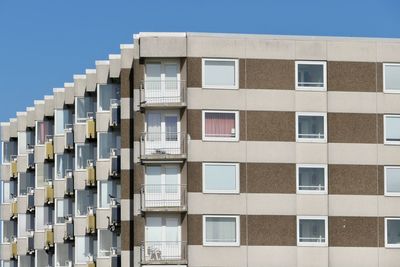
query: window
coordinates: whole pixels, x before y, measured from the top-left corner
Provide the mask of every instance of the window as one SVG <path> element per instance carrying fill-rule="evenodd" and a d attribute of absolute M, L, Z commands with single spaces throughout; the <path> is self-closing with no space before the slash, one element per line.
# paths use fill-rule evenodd
<path fill-rule="evenodd" d="M 53 135 L 53 123 L 49 121 L 45 120 L 46 121 L 37 121 L 36 124 L 36 145 L 44 145 L 48 137 Z"/>
<path fill-rule="evenodd" d="M 384 167 L 385 187 L 385 195 L 388 196 L 400 196 L 400 166 L 386 166 Z"/>
<path fill-rule="evenodd" d="M 56 159 L 55 161 L 56 177 L 54 178 L 59 179 L 64 179 L 66 176 L 67 171 L 72 171 L 73 169 L 73 161 L 72 154 L 64 153 L 66 154 L 55 154 Z"/>
<path fill-rule="evenodd" d="M 400 218 L 385 218 L 385 226 L 386 224 L 385 231 L 385 245 L 386 247 L 395 248 L 400 248 Z"/>
<path fill-rule="evenodd" d="M 203 245 L 208 246 L 240 246 L 240 216 L 230 216 L 208 215 L 203 215 Z"/>
<path fill-rule="evenodd" d="M 327 132 L 326 114 L 322 113 L 296 113 L 296 142 L 326 142 L 327 138 L 326 134 Z"/>
<path fill-rule="evenodd" d="M 44 230 L 48 229 L 48 225 L 52 225 L 53 223 L 53 209 L 49 207 L 42 207 L 38 206 L 36 207 L 35 208 L 35 230 Z"/>
<path fill-rule="evenodd" d="M 239 141 L 239 112 L 235 111 L 203 111 L 203 140 L 210 141 Z"/>
<path fill-rule="evenodd" d="M 203 193 L 239 193 L 239 178 L 240 174 L 239 169 L 239 164 L 235 163 L 203 163 Z"/>
<path fill-rule="evenodd" d="M 297 193 L 302 194 L 323 194 L 327 193 L 327 165 L 313 165 L 305 164 L 303 165 L 297 165 Z"/>
<path fill-rule="evenodd" d="M 315 90 L 322 91 L 326 90 L 326 62 L 316 61 L 296 61 L 296 90 Z"/>
<path fill-rule="evenodd" d="M 120 99 L 120 89 L 119 85 L 113 84 L 107 84 L 105 85 L 98 85 L 98 99 L 97 104 L 98 102 L 97 111 L 100 112 L 104 111 L 108 111 L 110 110 L 111 102 Z"/>
<path fill-rule="evenodd" d="M 12 156 L 16 156 L 17 154 L 17 142 L 10 141 L 8 142 L 2 142 L 2 147 L 3 145 L 2 152 L 3 152 L 2 159 L 2 163 L 5 164 L 10 163 L 12 159 Z"/>
<path fill-rule="evenodd" d="M 75 263 L 78 264 L 86 264 L 89 260 L 93 260 L 94 256 L 94 242 L 93 237 L 85 236 L 76 236 L 75 239 Z"/>
<path fill-rule="evenodd" d="M 328 221 L 327 216 L 302 216 L 297 218 L 297 246 L 327 246 L 328 242 Z"/>
<path fill-rule="evenodd" d="M 19 196 L 26 195 L 32 191 L 35 186 L 35 180 L 34 173 L 32 172 L 28 172 L 24 173 L 23 172 L 19 173 L 19 178 L 18 182 L 19 190 Z"/>
<path fill-rule="evenodd" d="M 65 129 L 67 125 L 71 125 L 72 123 L 72 112 L 69 110 L 65 110 L 61 109 L 63 110 L 55 110 L 55 133 L 56 135 L 60 135 L 64 134 L 64 129 Z"/>
<path fill-rule="evenodd" d="M 95 113 L 94 115 L 95 102 L 93 97 L 77 97 L 75 103 L 75 109 L 76 123 L 85 123 L 88 118 L 93 117 L 94 117 Z"/>
<path fill-rule="evenodd" d="M 400 144 L 400 115 L 384 115 L 384 143 L 387 144 Z"/>
<path fill-rule="evenodd" d="M 99 207 L 102 208 L 108 208 L 111 202 L 111 199 L 116 199 L 114 200 L 119 201 L 120 197 L 120 189 L 121 191 L 120 184 L 116 182 L 118 181 L 113 180 L 110 180 L 106 181 L 101 181 L 99 182 L 99 186 L 100 188 L 98 192 L 99 196 Z"/>
<path fill-rule="evenodd" d="M 400 93 L 400 64 L 393 64 L 385 63 L 387 64 L 383 64 L 384 73 L 383 77 L 384 81 L 384 92 L 389 93 Z"/>
<path fill-rule="evenodd" d="M 104 133 L 98 133 L 98 159 L 109 159 L 111 154 L 111 150 L 114 149 L 120 150 L 120 136 L 118 136 L 116 132 L 106 132 Z"/>
<path fill-rule="evenodd" d="M 53 180 L 54 172 L 54 168 L 53 164 L 49 163 L 45 162 L 47 163 L 37 163 L 35 168 L 36 176 L 36 187 L 44 187 L 50 184 Z"/>
<path fill-rule="evenodd" d="M 72 203 L 71 199 L 58 199 L 54 200 L 56 201 L 56 223 L 62 223 L 66 222 L 67 218 L 72 218 L 72 211 L 73 211 L 72 207 Z"/>
<path fill-rule="evenodd" d="M 98 231 L 99 240 L 98 255 L 100 257 L 109 257 L 111 254 L 112 249 L 116 252 L 117 246 L 118 248 L 119 239 L 116 234 L 112 232 L 107 229 Z"/>
<path fill-rule="evenodd" d="M 229 89 L 238 89 L 238 73 L 239 63 L 237 59 L 202 59 L 202 66 L 203 88 Z"/>
<path fill-rule="evenodd" d="M 89 210 L 94 212 L 95 209 L 97 205 L 97 195 L 91 190 L 76 190 L 77 194 L 76 193 L 75 208 L 75 216 L 86 216 L 89 212 Z"/>
<path fill-rule="evenodd" d="M 34 134 L 30 131 L 26 131 L 28 132 L 18 132 L 18 154 L 20 155 L 27 154 L 27 150 L 33 148 L 33 147 L 35 143 L 34 138 Z"/>
<path fill-rule="evenodd" d="M 88 144 L 76 144 L 76 150 L 75 148 L 76 153 L 75 158 L 76 162 L 75 165 L 77 170 L 83 170 L 87 168 L 89 162 L 92 161 L 94 165 L 95 153 L 95 148 L 93 144 L 90 144 L 86 143 Z"/>

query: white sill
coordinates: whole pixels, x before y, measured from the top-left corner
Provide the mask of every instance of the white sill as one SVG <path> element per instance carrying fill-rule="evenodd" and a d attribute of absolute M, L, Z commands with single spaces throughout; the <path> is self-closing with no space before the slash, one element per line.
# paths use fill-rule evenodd
<path fill-rule="evenodd" d="M 226 85 L 228 86 L 214 85 L 202 85 L 202 88 L 205 89 L 209 89 L 226 90 L 235 90 L 239 89 L 239 86 L 235 85 L 236 86 Z"/>
<path fill-rule="evenodd" d="M 384 196 L 391 197 L 400 197 L 400 191 L 399 193 L 389 192 L 391 193 L 386 192 L 385 191 Z"/>
<path fill-rule="evenodd" d="M 400 249 L 400 244 L 387 244 L 386 243 L 385 248 L 392 249 Z"/>
<path fill-rule="evenodd" d="M 327 195 L 327 190 L 322 191 L 312 190 L 296 190 L 296 193 L 300 195 Z"/>
<path fill-rule="evenodd" d="M 392 141 L 388 141 L 384 140 L 384 145 L 392 145 L 396 146 L 400 145 L 400 142 Z"/>
<path fill-rule="evenodd" d="M 297 242 L 297 246 L 300 247 L 327 247 L 328 245 L 328 243 L 327 242 L 323 243 L 315 242 Z"/>
<path fill-rule="evenodd" d="M 400 94 L 400 89 L 385 89 L 384 87 L 383 92 L 383 93 L 388 94 Z"/>
<path fill-rule="evenodd" d="M 238 191 L 204 191 L 201 193 L 206 194 L 217 194 L 232 195 L 240 195 L 240 192 Z"/>
<path fill-rule="evenodd" d="M 322 92 L 327 91 L 327 88 L 325 87 L 313 87 L 297 86 L 296 84 L 295 90 L 302 91 L 313 91 Z"/>
<path fill-rule="evenodd" d="M 204 245 L 202 246 L 207 247 L 240 247 L 240 244 L 237 242 L 233 243 L 219 242 L 206 242 L 202 244 Z"/>
<path fill-rule="evenodd" d="M 224 137 L 203 137 L 202 140 L 203 141 L 221 142 L 238 142 L 239 140 L 239 138 L 237 137 L 232 138 Z"/>
<path fill-rule="evenodd" d="M 297 136 L 296 141 L 296 142 L 301 143 L 327 143 L 327 142 L 326 138 L 322 139 L 308 138 L 298 138 Z"/>

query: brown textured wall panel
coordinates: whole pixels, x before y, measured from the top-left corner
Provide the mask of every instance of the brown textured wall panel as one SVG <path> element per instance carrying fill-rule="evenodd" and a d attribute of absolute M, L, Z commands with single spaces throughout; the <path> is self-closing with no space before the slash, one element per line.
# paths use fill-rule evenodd
<path fill-rule="evenodd" d="M 296 216 L 288 216 L 266 215 L 247 215 L 248 235 L 248 246 L 296 246 Z"/>
<path fill-rule="evenodd" d="M 246 59 L 239 59 L 239 88 L 241 89 L 245 89 L 246 87 Z"/>
<path fill-rule="evenodd" d="M 200 110 L 187 110 L 187 123 L 188 121 L 187 127 L 188 133 L 190 136 L 192 140 L 201 140 L 202 138 L 202 111 Z"/>
<path fill-rule="evenodd" d="M 295 142 L 295 112 L 286 112 L 264 111 L 247 111 L 247 137 L 249 141 L 288 141 Z"/>
<path fill-rule="evenodd" d="M 187 163 L 188 185 L 188 192 L 202 192 L 202 163 L 200 162 L 189 162 Z"/>
<path fill-rule="evenodd" d="M 296 168 L 295 164 L 283 163 L 247 163 L 247 179 L 248 193 L 296 193 Z"/>
<path fill-rule="evenodd" d="M 197 215 L 189 214 L 187 219 L 188 225 L 187 224 L 188 236 L 188 244 L 191 245 L 202 245 L 202 215 Z"/>
<path fill-rule="evenodd" d="M 132 241 L 132 237 L 131 235 L 127 235 L 124 237 L 123 238 L 130 240 L 125 242 L 129 242 L 134 244 L 131 244 L 135 246 L 140 246 L 142 242 L 143 240 L 144 242 L 145 221 L 145 218 L 141 216 L 134 216 L 133 222 L 134 224 L 134 228 L 133 243 Z M 122 236 L 123 236 L 126 234 L 124 233 Z M 132 248 L 129 250 L 132 250 L 133 246 Z"/>
<path fill-rule="evenodd" d="M 377 247 L 379 238 L 378 236 L 381 228 L 379 225 L 380 218 L 376 217 L 329 217 L 329 246 L 342 247 Z"/>
<path fill-rule="evenodd" d="M 328 91 L 353 91 L 374 92 L 376 91 L 377 83 L 377 64 L 373 62 L 351 62 L 329 61 L 327 69 L 328 83 Z M 378 88 L 378 91 L 382 91 L 382 88 Z"/>
<path fill-rule="evenodd" d="M 259 59 L 245 59 L 246 65 L 245 64 L 246 71 L 246 87 L 250 89 L 281 89 L 294 90 L 295 80 L 295 65 L 294 61 L 288 60 L 281 60 Z"/>
<path fill-rule="evenodd" d="M 141 136 L 142 134 L 145 130 L 144 128 L 145 114 L 140 112 L 141 111 L 137 111 L 133 113 L 134 119 L 134 126 L 133 133 L 134 131 L 133 141 L 140 141 Z"/>
<path fill-rule="evenodd" d="M 187 86 L 190 87 L 201 87 L 202 85 L 202 59 L 200 58 L 187 58 L 187 72 L 188 76 L 187 81 Z"/>
<path fill-rule="evenodd" d="M 383 90 L 383 63 L 376 63 L 377 65 L 377 90 L 378 92 L 382 92 Z"/>
<path fill-rule="evenodd" d="M 244 141 L 248 140 L 247 139 L 247 111 L 239 111 L 239 140 Z"/>
<path fill-rule="evenodd" d="M 383 185 L 383 170 L 382 166 L 370 165 L 329 165 L 328 170 L 328 184 L 329 194 L 336 194 L 359 195 L 375 195 L 383 193 L 383 188 L 381 188 Z"/>
<path fill-rule="evenodd" d="M 133 197 L 133 180 L 132 178 L 134 174 L 134 171 L 136 174 L 136 170 L 131 169 L 129 170 L 121 170 L 121 198 L 124 199 L 132 199 Z"/>
<path fill-rule="evenodd" d="M 370 114 L 340 113 L 328 113 L 328 138 L 329 142 L 334 143 L 382 143 L 381 133 L 378 133 L 383 130 L 380 126 L 379 118 L 383 115 Z"/>
<path fill-rule="evenodd" d="M 134 71 L 133 88 L 138 89 L 140 88 L 144 79 L 145 67 L 144 63 L 144 59 L 134 59 L 133 65 Z"/>
<path fill-rule="evenodd" d="M 133 73 L 133 69 L 121 69 L 120 79 L 121 85 L 121 98 L 132 98 L 133 96 L 133 78 L 134 80 Z"/>
<path fill-rule="evenodd" d="M 133 178 L 134 176 L 134 192 L 132 193 L 138 194 L 140 193 L 141 187 L 144 183 L 145 175 L 145 166 L 139 163 L 135 163 L 133 167 L 134 169 L 134 173 Z"/>
<path fill-rule="evenodd" d="M 122 119 L 121 122 L 121 148 L 128 148 L 132 149 L 133 147 L 133 140 L 130 138 L 132 137 L 129 133 L 133 132 L 133 119 Z"/>

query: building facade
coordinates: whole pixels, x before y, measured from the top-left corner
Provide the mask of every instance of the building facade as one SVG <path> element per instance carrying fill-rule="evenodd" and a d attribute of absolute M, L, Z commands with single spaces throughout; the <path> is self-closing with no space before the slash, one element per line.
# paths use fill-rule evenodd
<path fill-rule="evenodd" d="M 121 45 L 121 53 L 96 62 L 96 69 L 88 69 L 84 75 L 73 75 L 74 83 L 66 83 L 60 88 L 1 125 L 2 156 L 1 175 L 2 185 L 0 259 L 3 266 L 152 266 L 229 267 L 233 266 L 338 267 L 398 267 L 400 258 L 400 39 L 390 39 L 185 33 L 141 33 L 134 36 L 132 44 Z"/>

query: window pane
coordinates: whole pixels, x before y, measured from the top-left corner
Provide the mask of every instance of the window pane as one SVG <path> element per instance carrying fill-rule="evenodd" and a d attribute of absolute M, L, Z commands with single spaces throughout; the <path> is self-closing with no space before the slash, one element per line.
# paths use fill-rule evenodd
<path fill-rule="evenodd" d="M 298 117 L 298 138 L 305 138 L 320 139 L 324 139 L 324 117 L 322 116 L 307 116 L 301 115 L 299 116 Z"/>
<path fill-rule="evenodd" d="M 321 191 L 325 190 L 325 182 L 324 175 L 325 177 L 325 172 L 324 168 L 316 168 L 304 167 L 300 167 L 299 170 L 299 190 L 312 190 Z"/>
<path fill-rule="evenodd" d="M 322 65 L 308 64 L 298 64 L 298 86 L 309 87 L 323 87 L 324 85 L 324 66 Z"/>
<path fill-rule="evenodd" d="M 205 190 L 228 191 L 233 191 L 237 189 L 236 178 L 237 173 L 236 172 L 236 165 L 218 165 L 204 164 L 204 176 Z"/>
<path fill-rule="evenodd" d="M 99 159 L 109 159 L 110 157 L 110 153 L 112 148 L 117 148 L 117 135 L 113 132 L 109 133 L 100 133 L 99 136 Z"/>
<path fill-rule="evenodd" d="M 56 178 L 58 179 L 62 179 L 66 177 L 66 170 L 72 170 L 73 168 L 72 155 L 70 154 L 57 154 L 56 159 L 57 157 L 56 166 Z"/>
<path fill-rule="evenodd" d="M 81 97 L 76 99 L 76 103 L 77 115 L 76 113 L 77 118 L 77 122 L 86 122 L 86 120 L 89 116 L 89 115 L 93 116 L 94 114 L 94 102 L 93 97 Z"/>
<path fill-rule="evenodd" d="M 17 154 L 17 144 L 18 143 L 10 141 L 12 142 L 3 142 L 3 162 L 6 163 L 10 163 L 12 158 L 10 157 L 18 155 Z"/>
<path fill-rule="evenodd" d="M 236 231 L 236 218 L 222 217 L 206 217 L 206 242 L 237 242 Z"/>
<path fill-rule="evenodd" d="M 316 219 L 301 219 L 299 223 L 300 224 L 299 235 L 299 241 L 302 242 L 316 242 L 321 243 L 325 242 L 325 222 L 324 220 Z"/>
<path fill-rule="evenodd" d="M 386 168 L 386 191 L 389 193 L 400 193 L 400 168 Z"/>
<path fill-rule="evenodd" d="M 77 148 L 77 169 L 86 169 L 86 168 L 88 164 L 88 160 L 94 160 L 94 154 L 93 147 L 94 146 L 86 144 L 88 145 L 78 145 Z"/>
<path fill-rule="evenodd" d="M 205 86 L 235 86 L 235 61 L 211 60 L 205 60 L 204 65 L 204 73 L 205 77 L 204 78 Z"/>
<path fill-rule="evenodd" d="M 388 219 L 387 222 L 387 243 L 391 245 L 400 245 L 400 220 L 392 220 Z"/>
<path fill-rule="evenodd" d="M 165 123 L 166 137 L 166 141 L 177 141 L 178 139 L 178 135 L 177 131 L 178 120 L 177 116 L 165 116 Z"/>
<path fill-rule="evenodd" d="M 66 112 L 63 110 L 56 110 L 55 117 L 56 115 L 55 124 L 55 133 L 58 134 L 63 134 L 64 132 L 65 123 L 64 118 L 65 120 L 64 115 Z"/>
<path fill-rule="evenodd" d="M 386 141 L 394 141 L 396 142 L 400 141 L 400 117 L 392 117 L 388 116 L 386 117 L 385 118 L 385 129 Z"/>
<path fill-rule="evenodd" d="M 386 65 L 385 68 L 385 89 L 390 90 L 400 90 L 400 65 Z"/>
<path fill-rule="evenodd" d="M 119 99 L 119 87 L 113 84 L 108 84 L 106 85 L 100 85 L 99 88 L 99 111 L 109 111 L 110 109 L 110 104 L 112 99 Z"/>
<path fill-rule="evenodd" d="M 228 137 L 233 138 L 236 136 L 235 121 L 235 113 L 222 113 L 206 112 L 205 115 L 205 136 L 208 137 Z"/>

